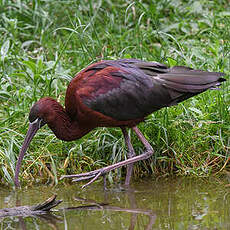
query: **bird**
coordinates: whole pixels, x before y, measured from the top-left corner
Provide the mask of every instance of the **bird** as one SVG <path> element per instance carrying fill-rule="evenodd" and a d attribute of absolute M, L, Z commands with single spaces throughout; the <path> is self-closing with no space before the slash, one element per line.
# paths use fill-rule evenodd
<path fill-rule="evenodd" d="M 184 66 L 177 66 L 169 67 L 158 62 L 145 61 L 136 59 L 120 59 L 116 60 L 102 60 L 92 64 L 79 72 L 70 82 L 66 90 L 65 103 L 65 108 L 54 99 L 49 97 L 42 98 L 33 105 L 29 113 L 29 127 L 17 160 L 15 171 L 14 183 L 16 187 L 20 187 L 19 178 L 19 173 L 23 158 L 32 139 L 39 129 L 47 124 L 58 139 L 66 141 L 71 141 L 79 139 L 97 127 L 117 127 L 121 128 L 127 148 L 127 159 L 122 161 L 93 171 L 79 174 L 61 176 L 61 179 L 66 178 L 73 178 L 74 181 L 91 180 L 83 186 L 87 186 L 96 180 L 99 176 L 105 176 L 110 171 L 119 168 L 123 166 L 127 166 L 125 184 L 129 185 L 131 180 L 134 163 L 148 158 L 152 156 L 154 152 L 153 148 L 136 125 L 145 120 L 148 115 L 164 107 L 169 107 L 177 104 L 187 99 L 210 89 L 218 89 L 222 82 L 227 80 L 223 77 L 225 73 L 199 70 Z M 144 146 L 145 150 L 142 154 L 136 155 L 127 131 L 128 127 L 132 129 Z"/>

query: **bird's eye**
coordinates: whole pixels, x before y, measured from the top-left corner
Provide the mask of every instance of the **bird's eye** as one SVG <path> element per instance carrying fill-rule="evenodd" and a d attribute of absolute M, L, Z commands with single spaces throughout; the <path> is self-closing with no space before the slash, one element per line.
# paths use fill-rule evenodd
<path fill-rule="evenodd" d="M 43 119 L 39 118 L 38 118 L 33 121 L 29 123 L 32 125 L 36 123 L 38 123 L 38 127 L 40 128 L 46 124 L 46 123 Z"/>

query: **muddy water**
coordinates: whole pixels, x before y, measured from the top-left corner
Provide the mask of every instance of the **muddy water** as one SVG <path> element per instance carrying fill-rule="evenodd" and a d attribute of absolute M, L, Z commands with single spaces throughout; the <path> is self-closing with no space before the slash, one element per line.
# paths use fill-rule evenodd
<path fill-rule="evenodd" d="M 133 183 L 129 189 L 123 187 L 119 185 L 113 186 L 104 192 L 102 183 L 95 184 L 86 189 L 81 190 L 79 185 L 50 187 L 45 185 L 21 190 L 16 192 L 12 190 L 0 188 L 0 208 L 11 207 L 18 205 L 32 205 L 43 201 L 54 194 L 57 194 L 59 199 L 64 201 L 55 209 L 60 209 L 51 215 L 36 217 L 8 217 L 0 219 L 0 229 L 56 229 L 75 230 L 82 229 L 86 230 L 121 229 L 189 229 L 230 229 L 230 188 L 226 186 L 227 182 L 218 182 L 213 179 L 208 180 L 186 179 L 177 179 L 143 180 Z M 66 210 L 67 207 L 77 207 L 77 209 L 70 209 Z"/>

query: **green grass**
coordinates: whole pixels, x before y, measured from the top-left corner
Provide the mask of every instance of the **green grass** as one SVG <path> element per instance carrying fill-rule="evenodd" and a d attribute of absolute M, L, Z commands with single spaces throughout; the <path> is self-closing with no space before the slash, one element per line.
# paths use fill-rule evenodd
<path fill-rule="evenodd" d="M 11 185 L 13 180 L 16 160 L 28 126 L 28 113 L 33 103 L 43 96 L 50 96 L 63 103 L 65 95 L 65 89 L 71 79 L 76 73 L 89 64 L 101 59 L 136 58 L 145 60 L 162 62 L 169 65 L 184 65 L 205 70 L 225 72 L 229 80 L 230 66 L 230 8 L 228 0 L 201 1 L 170 1 L 166 0 L 152 1 L 86 1 L 63 1 L 35 0 L 15 1 L 0 0 L 0 75 L 0 173 L 1 183 L 5 185 Z M 135 171 L 135 178 L 150 175 L 158 176 L 177 175 L 208 176 L 213 174 L 220 175 L 224 171 L 230 170 L 228 162 L 230 153 L 230 87 L 228 80 L 219 91 L 210 91 L 195 97 L 175 107 L 163 109 L 149 116 L 139 127 L 154 148 L 155 153 L 152 159 L 136 164 Z M 38 133 L 32 142 L 23 163 L 20 179 L 27 184 L 42 183 L 49 183 L 56 184 L 59 176 L 68 173 L 78 173 L 96 168 L 119 161 L 124 158 L 126 151 L 120 129 L 98 128 L 83 138 L 69 143 L 58 140 L 49 129 L 44 127 Z M 136 153 L 141 153 L 144 149 L 135 136 L 131 134 Z M 121 170 L 116 174 L 120 176 Z"/>

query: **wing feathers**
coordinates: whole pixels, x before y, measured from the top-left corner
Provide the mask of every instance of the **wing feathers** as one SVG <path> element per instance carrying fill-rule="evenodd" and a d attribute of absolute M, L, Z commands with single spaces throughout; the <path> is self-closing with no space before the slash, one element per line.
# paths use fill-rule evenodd
<path fill-rule="evenodd" d="M 155 62 L 146 62 L 133 59 L 121 59 L 123 60 L 109 61 L 104 61 L 94 64 L 86 69 L 86 72 L 91 71 L 87 79 L 84 84 L 83 88 L 89 86 L 92 90 L 89 94 L 79 95 L 85 105 L 94 110 L 118 120 L 126 121 L 127 120 L 143 118 L 149 114 L 163 107 L 174 105 L 195 95 L 204 92 L 205 90 L 214 88 L 220 85 L 225 79 L 221 77 L 224 73 L 202 71 L 180 66 L 169 68 L 166 65 Z M 78 92 L 82 92 L 80 88 Z"/>
<path fill-rule="evenodd" d="M 158 79 L 160 80 L 165 87 L 178 91 L 186 93 L 186 92 L 195 93 L 200 93 L 208 89 L 213 88 L 220 85 L 221 82 L 226 80 L 220 77 L 224 75 L 223 73 L 213 72 L 207 72 L 199 70 L 194 70 L 190 68 L 186 67 L 177 66 L 170 69 L 169 73 L 164 74 L 160 75 Z"/>

